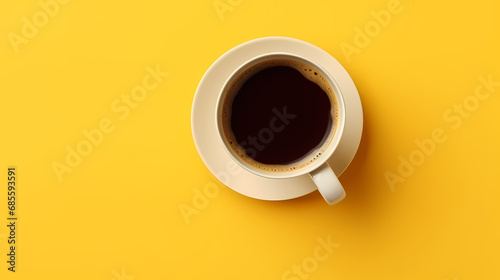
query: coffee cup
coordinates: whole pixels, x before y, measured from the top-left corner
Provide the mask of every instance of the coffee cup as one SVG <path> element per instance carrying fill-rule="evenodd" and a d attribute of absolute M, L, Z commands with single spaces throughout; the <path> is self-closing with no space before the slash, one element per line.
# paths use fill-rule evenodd
<path fill-rule="evenodd" d="M 334 204 L 342 200 L 346 194 L 339 180 L 327 162 L 337 148 L 344 130 L 345 120 L 345 106 L 343 97 L 336 80 L 315 61 L 294 54 L 273 52 L 254 57 L 241 64 L 226 80 L 218 96 L 216 108 L 216 123 L 219 139 L 231 159 L 244 169 L 258 176 L 277 180 L 305 175 L 309 175 L 328 204 Z"/>

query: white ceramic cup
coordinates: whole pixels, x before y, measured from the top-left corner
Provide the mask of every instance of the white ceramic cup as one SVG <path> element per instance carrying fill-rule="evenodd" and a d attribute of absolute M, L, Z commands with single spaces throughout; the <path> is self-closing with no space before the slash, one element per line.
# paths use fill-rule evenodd
<path fill-rule="evenodd" d="M 289 178 L 309 174 L 327 203 L 331 205 L 341 201 L 346 195 L 344 190 L 337 177 L 327 162 L 339 144 L 344 129 L 345 121 L 345 106 L 341 91 L 334 78 L 317 63 L 309 59 L 289 53 L 279 53 L 273 52 L 251 58 L 237 68 L 226 80 L 217 99 L 216 116 L 216 121 L 219 138 L 230 157 L 239 165 L 246 170 L 256 175 L 277 180 L 285 178 Z M 338 113 L 336 126 L 335 131 L 328 144 L 317 158 L 308 165 L 294 170 L 277 172 L 263 170 L 251 165 L 242 159 L 231 147 L 228 141 L 223 128 L 223 108 L 228 89 L 242 73 L 259 63 L 270 60 L 277 60 L 284 59 L 297 61 L 304 64 L 309 65 L 320 72 L 332 88 L 337 102 Z M 310 152 L 305 158 L 309 157 L 312 159 L 318 154 L 314 152 Z"/>

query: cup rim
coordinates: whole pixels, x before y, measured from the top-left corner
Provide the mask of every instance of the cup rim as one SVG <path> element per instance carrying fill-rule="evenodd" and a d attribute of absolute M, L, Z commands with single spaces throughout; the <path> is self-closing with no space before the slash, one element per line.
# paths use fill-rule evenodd
<path fill-rule="evenodd" d="M 225 150 L 229 155 L 231 159 L 244 169 L 252 173 L 265 178 L 292 178 L 307 174 L 315 170 L 328 161 L 338 146 L 344 130 L 345 122 L 345 107 L 344 98 L 341 90 L 333 76 L 318 63 L 312 60 L 296 54 L 285 52 L 271 52 L 255 56 L 247 60 L 236 68 L 226 79 L 218 95 L 216 103 L 215 116 L 216 127 L 219 138 Z M 323 153 L 312 163 L 308 165 L 292 171 L 275 172 L 263 170 L 253 166 L 238 157 L 230 146 L 225 136 L 222 126 L 222 109 L 225 99 L 227 89 L 241 73 L 256 64 L 267 60 L 280 58 L 284 59 L 288 58 L 310 65 L 320 72 L 327 80 L 329 84 L 333 89 L 334 95 L 337 101 L 338 109 L 338 113 L 337 126 L 330 142 Z"/>

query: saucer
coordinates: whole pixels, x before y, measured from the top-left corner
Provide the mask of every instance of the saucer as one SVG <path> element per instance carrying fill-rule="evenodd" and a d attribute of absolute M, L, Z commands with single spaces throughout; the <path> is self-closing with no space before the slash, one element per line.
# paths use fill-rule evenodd
<path fill-rule="evenodd" d="M 228 51 L 215 61 L 205 73 L 198 86 L 193 102 L 191 120 L 193 138 L 199 154 L 212 174 L 228 187 L 239 193 L 253 198 L 265 200 L 286 200 L 306 195 L 317 189 L 310 176 L 306 175 L 284 179 L 271 179 L 262 177 L 249 172 L 234 162 L 224 148 L 216 129 L 216 104 L 218 96 L 225 81 L 241 64 L 254 57 L 268 53 L 281 52 L 298 55 L 311 60 L 322 66 L 334 78 L 341 90 L 345 104 L 345 128 L 339 144 L 333 155 L 327 161 L 337 176 L 341 175 L 348 166 L 356 154 L 361 138 L 363 122 L 363 115 L 361 101 L 357 90 L 350 76 L 340 63 L 325 51 L 309 43 L 296 39 L 284 37 L 265 37 L 246 42 Z"/>

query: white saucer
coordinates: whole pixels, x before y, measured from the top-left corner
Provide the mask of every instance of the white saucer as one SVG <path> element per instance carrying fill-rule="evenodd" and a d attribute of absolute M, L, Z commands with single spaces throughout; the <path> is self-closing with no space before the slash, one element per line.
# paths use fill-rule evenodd
<path fill-rule="evenodd" d="M 204 75 L 199 84 L 193 101 L 191 121 L 194 141 L 201 158 L 212 174 L 231 189 L 242 194 L 253 198 L 265 200 L 284 200 L 303 196 L 317 189 L 311 178 L 307 175 L 286 179 L 269 179 L 258 176 L 245 170 L 234 163 L 223 147 L 216 130 L 216 119 L 215 115 L 216 101 L 220 91 L 225 81 L 234 70 L 243 63 L 253 57 L 272 52 L 285 52 L 302 56 L 315 62 L 320 65 L 331 74 L 338 84 L 344 97 L 346 112 L 346 119 L 344 133 L 336 150 L 328 162 L 338 177 L 347 167 L 355 156 L 361 139 L 363 120 L 362 106 L 358 92 L 350 76 L 340 63 L 325 51 L 309 43 L 296 39 L 284 37 L 265 37 L 246 42 L 231 49 L 214 62 Z"/>

